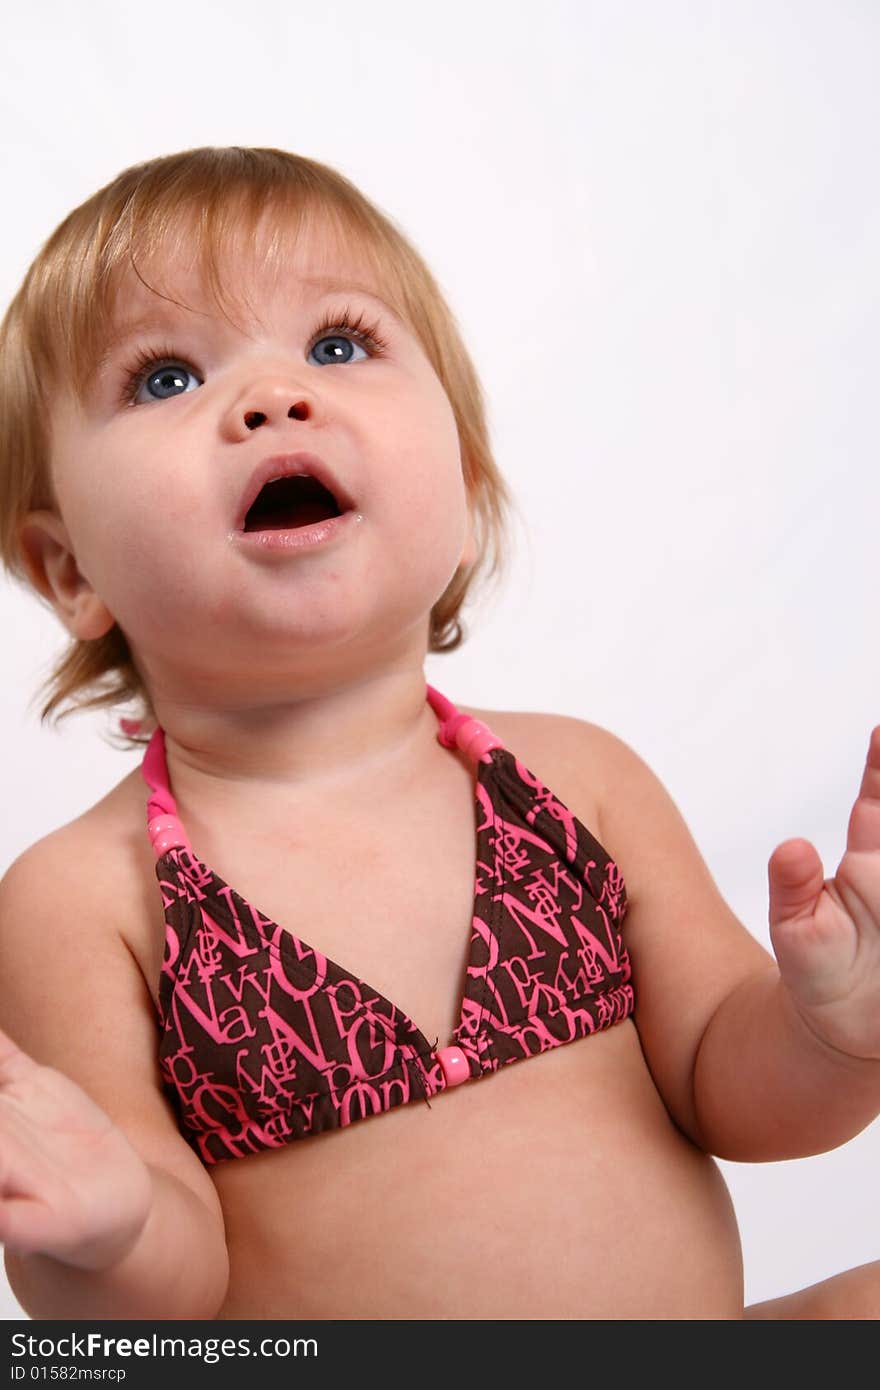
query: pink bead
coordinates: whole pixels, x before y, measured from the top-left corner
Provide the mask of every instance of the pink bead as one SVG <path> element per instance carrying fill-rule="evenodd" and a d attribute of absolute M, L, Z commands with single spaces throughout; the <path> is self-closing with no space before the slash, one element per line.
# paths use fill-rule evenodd
<path fill-rule="evenodd" d="M 456 741 L 461 749 L 474 762 L 479 761 L 490 749 L 503 746 L 502 741 L 483 722 L 471 719 L 459 727 L 456 733 Z"/>
<path fill-rule="evenodd" d="M 439 1050 L 437 1055 L 447 1086 L 453 1086 L 466 1081 L 469 1077 L 469 1070 L 466 1057 L 462 1049 L 456 1046 L 449 1046 Z"/>
<path fill-rule="evenodd" d="M 148 824 L 148 830 L 153 848 L 156 856 L 160 857 L 170 849 L 176 847 L 190 848 L 181 823 L 177 816 L 163 815 L 151 819 Z"/>
<path fill-rule="evenodd" d="M 472 722 L 471 718 L 458 712 L 442 722 L 437 731 L 437 739 L 445 748 L 452 748 L 456 746 L 458 732 L 461 727 Z"/>

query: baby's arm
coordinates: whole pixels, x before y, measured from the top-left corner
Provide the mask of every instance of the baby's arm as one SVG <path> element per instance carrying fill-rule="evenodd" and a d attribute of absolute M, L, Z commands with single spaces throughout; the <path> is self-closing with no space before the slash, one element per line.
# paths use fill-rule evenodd
<path fill-rule="evenodd" d="M 880 1112 L 880 1059 L 851 1055 L 829 1044 L 809 1026 L 773 960 L 726 905 L 671 798 L 647 766 L 619 739 L 593 731 L 587 741 L 604 770 L 599 836 L 624 873 L 630 906 L 622 930 L 632 958 L 636 1025 L 651 1074 L 674 1120 L 704 1151 L 735 1161 L 776 1161 L 824 1152 L 851 1139 Z"/>
<path fill-rule="evenodd" d="M 119 930 L 119 904 L 101 881 L 100 852 L 74 854 L 77 834 L 68 826 L 16 859 L 0 884 L 0 1020 L 9 1037 L 0 1036 L 0 1235 L 6 1247 L 6 1270 L 15 1295 L 32 1318 L 213 1318 L 222 1302 L 229 1276 L 221 1207 L 209 1175 L 179 1133 L 159 1080 L 155 1015 L 144 980 Z"/>

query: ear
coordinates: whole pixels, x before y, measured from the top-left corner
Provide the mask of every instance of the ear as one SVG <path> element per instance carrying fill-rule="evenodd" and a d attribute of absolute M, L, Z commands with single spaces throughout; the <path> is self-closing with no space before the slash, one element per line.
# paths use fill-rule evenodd
<path fill-rule="evenodd" d="M 57 514 L 47 509 L 29 512 L 16 530 L 22 562 L 31 583 L 51 604 L 62 623 L 73 636 L 83 640 L 94 640 L 106 634 L 115 625 L 115 619 L 78 568 L 73 546 L 65 525 Z"/>

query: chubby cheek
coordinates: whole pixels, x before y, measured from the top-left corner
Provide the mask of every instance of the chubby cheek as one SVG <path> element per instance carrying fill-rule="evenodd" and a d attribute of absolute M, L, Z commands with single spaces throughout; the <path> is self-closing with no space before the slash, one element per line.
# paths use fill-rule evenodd
<path fill-rule="evenodd" d="M 413 561 L 417 572 L 424 569 L 432 552 L 439 570 L 449 569 L 450 578 L 465 540 L 467 520 L 466 492 L 462 472 L 459 438 L 452 409 L 438 381 L 436 388 L 425 393 L 417 408 L 407 410 L 405 415 L 397 411 L 384 436 L 393 443 L 386 454 L 377 459 L 374 497 L 379 521 L 393 528 L 399 553 Z"/>
<path fill-rule="evenodd" d="M 193 548 L 195 500 L 180 495 L 180 483 L 146 471 L 123 488 L 117 479 L 101 481 L 98 477 L 75 489 L 58 486 L 59 503 L 76 548 L 78 567 L 122 628 L 133 633 L 154 615 L 157 622 L 167 620 L 169 608 L 193 582 L 198 567 Z"/>

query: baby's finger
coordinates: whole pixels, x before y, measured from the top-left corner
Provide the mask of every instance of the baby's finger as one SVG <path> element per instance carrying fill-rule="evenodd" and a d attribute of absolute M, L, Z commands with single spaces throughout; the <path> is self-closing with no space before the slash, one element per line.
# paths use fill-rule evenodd
<path fill-rule="evenodd" d="M 5 1197 L 0 1204 L 0 1242 L 13 1253 L 21 1254 L 37 1252 L 53 1253 L 64 1242 L 71 1224 L 70 1220 L 61 1215 L 55 1203 L 27 1193 Z"/>
<path fill-rule="evenodd" d="M 769 924 L 771 928 L 793 919 L 808 915 L 812 912 L 824 884 L 824 873 L 821 858 L 812 844 L 804 839 L 791 839 L 778 846 L 771 856 L 768 865 L 769 905 Z"/>
<path fill-rule="evenodd" d="M 4 1200 L 0 1208 L 0 1244 L 12 1253 L 21 1255 L 33 1253 L 38 1247 L 34 1229 L 34 1216 L 37 1209 L 32 1199 L 25 1197 Z"/>
<path fill-rule="evenodd" d="M 850 815 L 847 839 L 847 850 L 861 852 L 880 851 L 880 724 L 872 730 L 865 767 L 858 796 Z"/>

